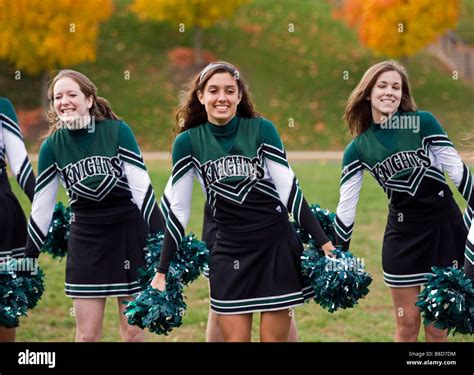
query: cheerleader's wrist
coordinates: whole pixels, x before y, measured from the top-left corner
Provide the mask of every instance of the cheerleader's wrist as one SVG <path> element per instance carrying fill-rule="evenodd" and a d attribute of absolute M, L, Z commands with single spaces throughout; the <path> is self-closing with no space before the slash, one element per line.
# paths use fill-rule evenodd
<path fill-rule="evenodd" d="M 157 274 L 161 274 L 165 276 L 166 276 L 167 272 L 168 272 L 168 268 L 163 267 L 159 266 L 160 267 L 155 268 L 155 270 Z"/>
<path fill-rule="evenodd" d="M 322 250 L 326 253 L 331 252 L 336 249 L 335 248 L 331 241 L 329 241 L 322 245 Z"/>

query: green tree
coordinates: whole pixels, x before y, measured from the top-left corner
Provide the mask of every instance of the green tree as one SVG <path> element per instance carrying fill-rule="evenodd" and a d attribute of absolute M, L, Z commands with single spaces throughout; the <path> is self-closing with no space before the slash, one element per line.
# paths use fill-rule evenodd
<path fill-rule="evenodd" d="M 148 0 L 136 0 L 131 4 L 130 9 L 142 20 L 152 20 L 161 22 L 165 21 L 174 22 L 178 25 L 182 24 L 187 28 L 195 28 L 194 39 L 195 64 L 200 65 L 203 61 L 202 55 L 203 35 L 203 30 L 210 27 L 219 21 L 233 16 L 237 8 L 249 0 L 228 0 L 220 2 L 213 0 L 156 0 L 151 2 Z"/>

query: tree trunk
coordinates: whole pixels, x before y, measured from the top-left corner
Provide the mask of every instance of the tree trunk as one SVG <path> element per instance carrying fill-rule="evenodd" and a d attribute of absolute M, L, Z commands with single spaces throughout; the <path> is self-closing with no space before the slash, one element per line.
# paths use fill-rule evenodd
<path fill-rule="evenodd" d="M 194 37 L 194 46 L 195 62 L 194 60 L 195 65 L 200 67 L 204 62 L 202 51 L 203 39 L 203 31 L 202 27 L 198 26 L 197 25 L 195 30 Z"/>
<path fill-rule="evenodd" d="M 47 111 L 49 104 L 48 97 L 47 99 L 48 80 L 49 78 L 47 70 L 43 70 L 41 73 L 40 80 L 40 104 L 43 110 Z"/>

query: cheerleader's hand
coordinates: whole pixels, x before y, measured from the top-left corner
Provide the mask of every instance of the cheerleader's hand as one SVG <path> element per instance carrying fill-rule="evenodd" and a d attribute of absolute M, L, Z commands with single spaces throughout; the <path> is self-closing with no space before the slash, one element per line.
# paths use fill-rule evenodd
<path fill-rule="evenodd" d="M 166 289 L 166 275 L 162 273 L 157 272 L 153 279 L 152 280 L 150 285 L 154 288 L 162 292 Z"/>
<path fill-rule="evenodd" d="M 333 257 L 334 257 L 332 250 L 334 250 L 336 249 L 333 245 L 331 241 L 330 241 L 326 243 L 321 247 L 324 252 L 326 256 Z"/>

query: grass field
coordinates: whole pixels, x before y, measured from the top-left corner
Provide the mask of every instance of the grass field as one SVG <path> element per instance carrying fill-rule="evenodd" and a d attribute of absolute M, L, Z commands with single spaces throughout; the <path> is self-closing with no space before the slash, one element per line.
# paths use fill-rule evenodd
<path fill-rule="evenodd" d="M 382 191 L 370 176 L 366 174 L 358 208 L 356 223 L 352 244 L 352 251 L 358 256 L 364 258 L 366 266 L 374 279 L 367 297 L 355 308 L 330 314 L 312 302 L 296 309 L 296 317 L 299 329 L 300 341 L 327 342 L 360 341 L 393 341 L 394 321 L 389 290 L 383 283 L 381 264 L 381 246 L 387 211 L 387 201 Z M 64 293 L 64 275 L 65 261 L 52 260 L 48 255 L 41 255 L 40 264 L 47 276 L 45 293 L 37 308 L 31 311 L 29 318 L 22 318 L 17 337 L 18 341 L 73 341 L 75 332 L 74 318 L 71 314 L 72 302 Z M 338 200 L 338 184 L 340 172 L 340 164 L 332 163 L 300 162 L 292 164 L 301 184 L 303 191 L 308 202 L 317 203 L 334 211 Z M 183 326 L 165 337 L 148 334 L 148 341 L 204 341 L 209 300 L 207 282 L 201 278 L 185 291 L 188 307 Z M 120 341 L 118 326 L 117 305 L 114 299 L 108 300 L 104 322 L 103 341 Z M 192 231 L 200 236 L 202 223 L 202 210 L 204 199 L 199 187 L 195 185 L 191 218 L 187 232 Z M 149 162 L 148 166 L 155 190 L 159 194 L 163 190 L 170 171 L 169 164 L 162 162 Z M 27 214 L 29 214 L 30 206 L 25 196 L 20 192 L 16 183 L 12 179 L 11 183 Z M 451 341 L 473 341 L 469 336 L 455 336 Z M 466 205 L 456 190 L 456 198 L 462 208 Z M 257 325 L 254 324 L 253 340 L 258 340 Z M 61 201 L 66 202 L 64 190 L 57 196 Z"/>

